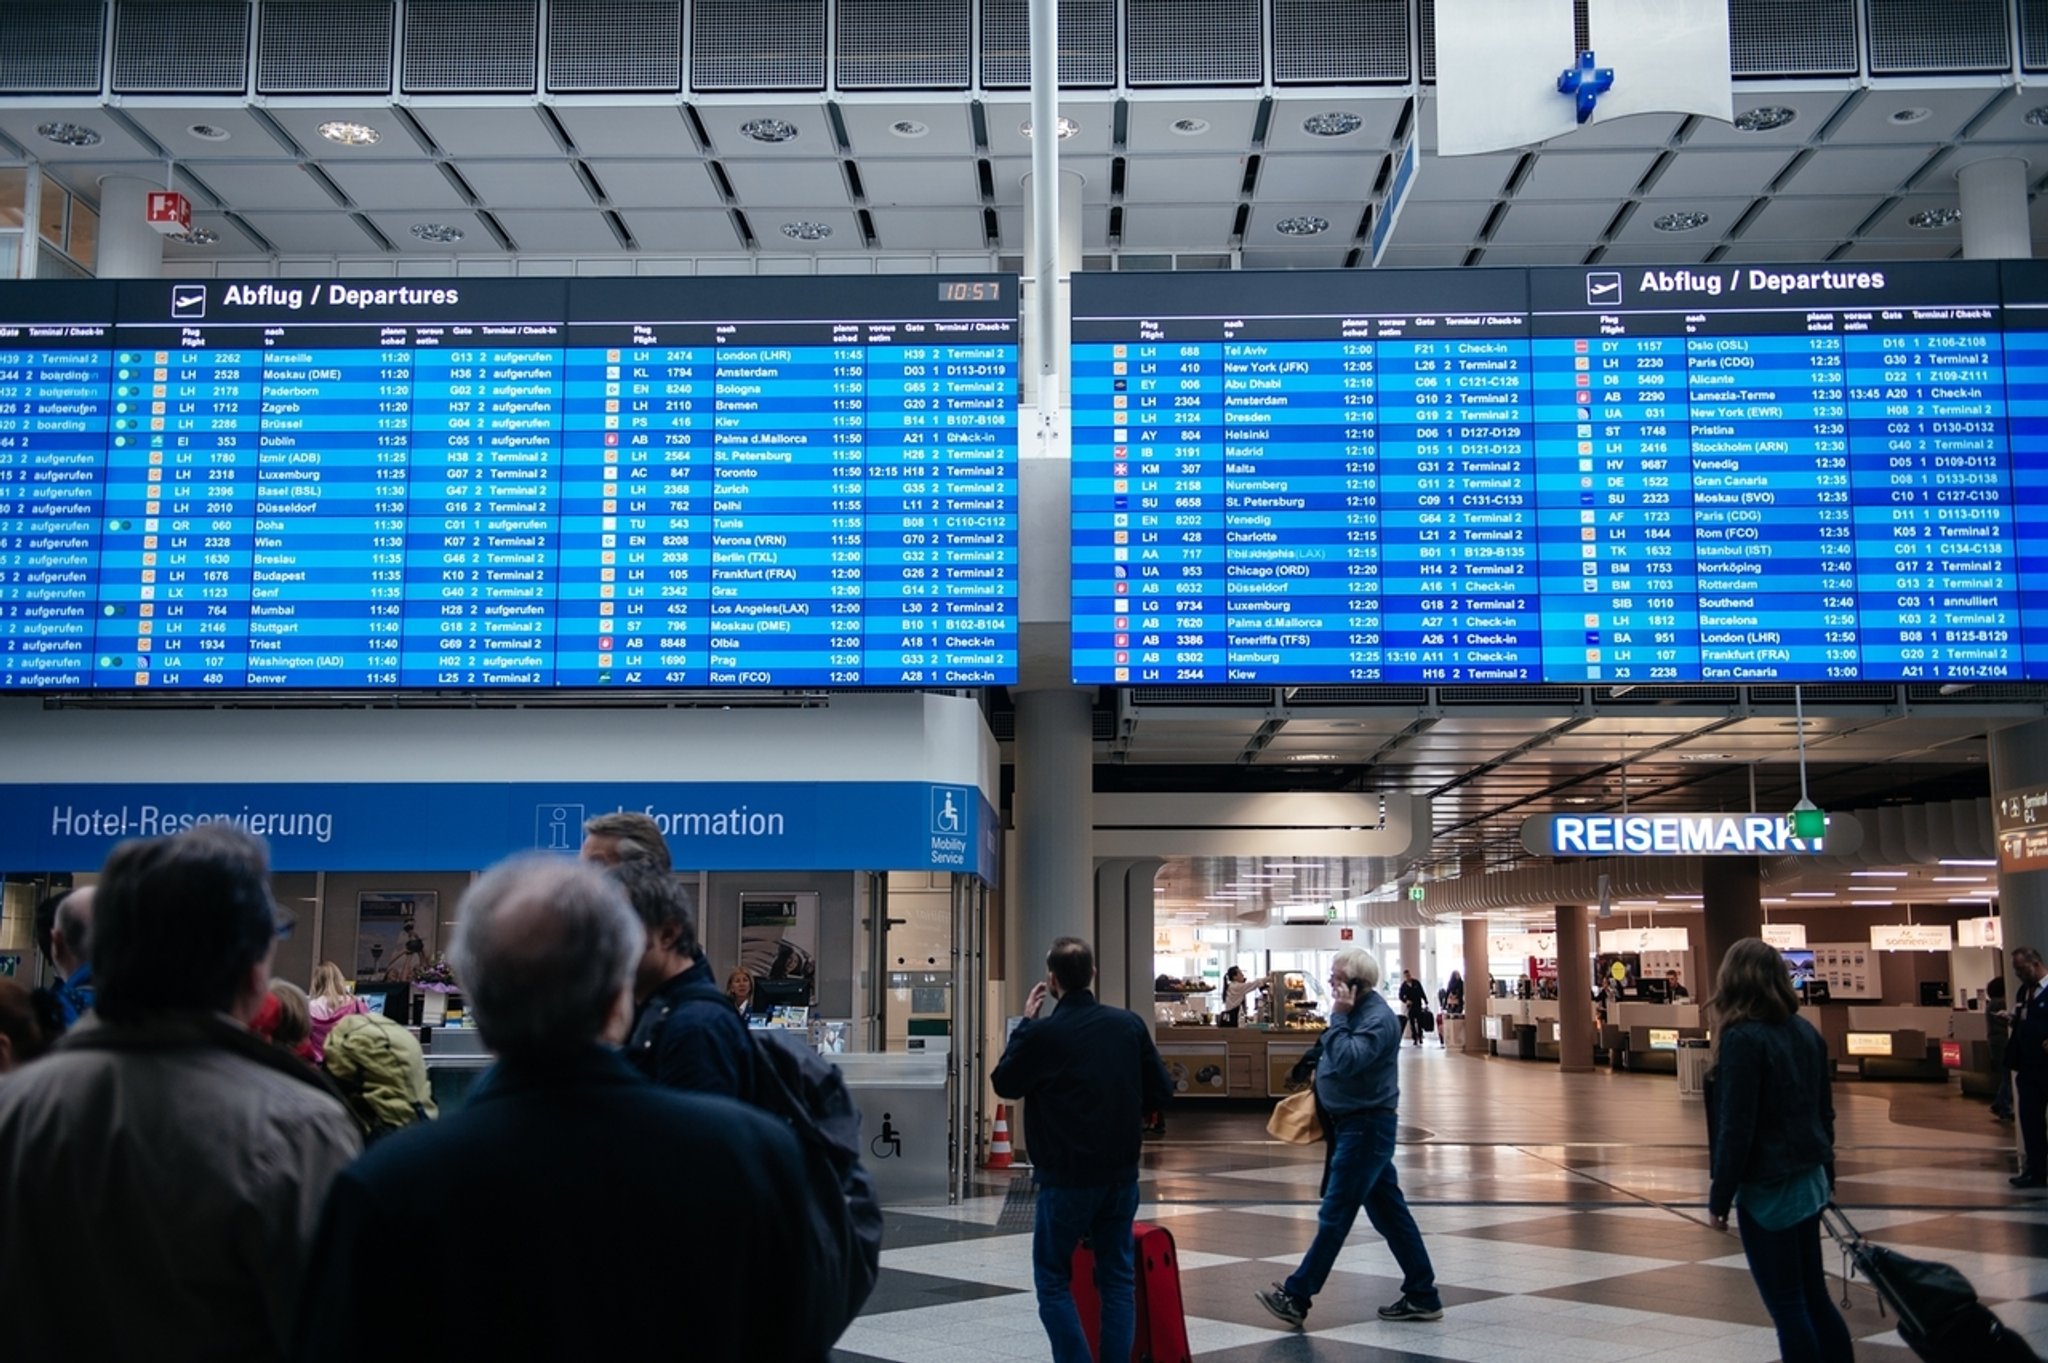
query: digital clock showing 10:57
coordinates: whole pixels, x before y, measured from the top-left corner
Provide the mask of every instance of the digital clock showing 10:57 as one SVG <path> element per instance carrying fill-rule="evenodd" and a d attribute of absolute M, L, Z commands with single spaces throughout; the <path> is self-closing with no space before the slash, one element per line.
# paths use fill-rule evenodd
<path fill-rule="evenodd" d="M 1002 283 L 997 280 L 978 280 L 972 281 L 955 280 L 940 282 L 938 286 L 938 299 L 942 302 L 998 302 L 1002 300 Z"/>

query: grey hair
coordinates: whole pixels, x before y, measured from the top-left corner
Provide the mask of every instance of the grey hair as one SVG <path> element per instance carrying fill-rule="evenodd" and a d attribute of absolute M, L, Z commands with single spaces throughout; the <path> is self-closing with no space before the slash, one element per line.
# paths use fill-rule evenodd
<path fill-rule="evenodd" d="M 1369 951 L 1363 948 L 1353 947 L 1340 952 L 1334 958 L 1333 967 L 1343 978 L 1357 982 L 1367 989 L 1377 989 L 1382 977 L 1381 966 L 1377 958 Z"/>
<path fill-rule="evenodd" d="M 91 908 L 94 897 L 89 886 L 72 890 L 58 905 L 55 920 L 55 929 L 62 933 L 73 956 L 80 961 L 91 961 L 92 925 Z"/>
<path fill-rule="evenodd" d="M 518 1058 L 572 1052 L 600 1039 L 622 992 L 629 988 L 645 945 L 645 931 L 620 886 L 597 868 L 562 857 L 532 852 L 506 860 L 488 871 L 462 896 L 449 957 L 486 1043 L 503 1057 Z"/>

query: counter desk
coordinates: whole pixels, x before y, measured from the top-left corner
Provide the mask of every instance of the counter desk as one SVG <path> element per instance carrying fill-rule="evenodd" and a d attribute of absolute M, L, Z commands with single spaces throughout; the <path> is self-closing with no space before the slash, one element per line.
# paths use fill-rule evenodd
<path fill-rule="evenodd" d="M 1320 1037 L 1322 1029 L 1294 1029 L 1272 1030 L 1256 1027 L 1231 1028 L 1195 1025 L 1162 1025 L 1155 1028 L 1155 1040 L 1173 1086 L 1175 1101 L 1207 1099 L 1263 1099 L 1288 1093 L 1287 1074 Z"/>

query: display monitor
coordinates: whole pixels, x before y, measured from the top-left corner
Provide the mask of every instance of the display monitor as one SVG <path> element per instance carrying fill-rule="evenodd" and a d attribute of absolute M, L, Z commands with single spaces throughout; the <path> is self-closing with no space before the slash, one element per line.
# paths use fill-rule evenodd
<path fill-rule="evenodd" d="M 1815 978 L 1815 955 L 1810 949 L 1784 949 L 1779 952 L 1790 974 L 1794 988 L 1803 992 L 1809 988 Z"/>

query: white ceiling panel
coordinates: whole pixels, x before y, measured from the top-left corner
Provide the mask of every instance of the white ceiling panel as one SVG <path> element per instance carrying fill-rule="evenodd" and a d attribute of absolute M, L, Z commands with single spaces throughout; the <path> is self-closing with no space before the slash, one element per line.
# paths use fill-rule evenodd
<path fill-rule="evenodd" d="M 1700 250 L 1710 249 L 1747 209 L 1752 201 L 1747 197 L 1730 199 L 1689 199 L 1682 203 L 1641 203 L 1617 235 L 1617 243 L 1675 243 L 1674 235 L 1656 229 L 1654 223 L 1659 216 L 1678 208 L 1708 213 L 1709 223 L 1693 232 L 1685 234 L 1681 245 L 1689 245 L 1704 238 Z"/>
<path fill-rule="evenodd" d="M 746 216 L 757 241 L 759 251 L 764 255 L 816 255 L 828 250 L 836 253 L 861 249 L 861 235 L 857 218 L 850 207 L 838 207 L 750 211 Z M 796 222 L 813 223 L 830 228 L 830 237 L 816 242 L 797 239 L 783 230 L 785 224 Z"/>
<path fill-rule="evenodd" d="M 1569 153 L 1545 150 L 1517 192 L 1517 201 L 1602 199 L 1613 202 L 1629 194 L 1654 162 L 1655 153 L 1639 150 Z"/>
<path fill-rule="evenodd" d="M 1848 237 L 1876 205 L 1862 198 L 1824 198 L 1781 195 L 1768 202 L 1745 231 L 1745 239 L 1753 240 L 1759 236 L 1786 241 L 1808 241 Z"/>
<path fill-rule="evenodd" d="M 1611 201 L 1591 203 L 1575 202 L 1549 203 L 1517 201 L 1508 211 L 1494 234 L 1494 242 L 1504 246 L 1544 244 L 1583 244 L 1596 240 L 1614 214 L 1615 206 Z"/>
<path fill-rule="evenodd" d="M 1896 145 L 1879 147 L 1829 148 L 1810 158 L 1780 187 L 1782 191 L 1804 195 L 1821 194 L 1885 194 L 1897 188 L 1928 159 L 1928 148 L 1922 145 Z"/>
<path fill-rule="evenodd" d="M 155 158 L 154 148 L 130 135 L 121 123 L 101 108 L 18 107 L 0 108 L 0 130 L 27 150 L 31 156 L 69 164 L 74 163 L 91 164 Z M 39 124 L 52 121 L 69 123 L 99 134 L 101 140 L 92 146 L 72 146 L 51 142 L 36 131 Z"/>
<path fill-rule="evenodd" d="M 831 156 L 837 153 L 826 110 L 814 95 L 797 95 L 781 102 L 761 102 L 753 97 L 727 102 L 700 99 L 693 104 L 712 141 L 713 152 L 720 156 L 784 156 L 795 158 Z M 765 143 L 744 135 L 740 130 L 747 123 L 762 119 L 778 120 L 796 128 L 796 135 L 783 142 Z"/>
<path fill-rule="evenodd" d="M 555 102 L 550 106 L 583 155 L 644 156 L 648 157 L 694 155 L 699 150 L 680 106 L 672 102 L 644 105 L 603 103 Z"/>
<path fill-rule="evenodd" d="M 251 212 L 241 215 L 281 252 L 288 254 L 377 254 L 378 247 L 349 216 L 340 213 L 270 212 Z M 393 236 L 387 226 L 386 233 L 395 242 L 412 242 L 401 227 L 399 235 Z"/>
<path fill-rule="evenodd" d="M 1917 243 L 1898 240 L 1859 242 L 1851 246 L 1842 258 L 1854 261 L 1916 260 L 1938 260 L 1951 258 L 1960 250 L 1960 242 L 1950 234 L 1938 234 L 1948 238 Z"/>
<path fill-rule="evenodd" d="M 420 144 L 390 105 L 379 102 L 350 103 L 267 101 L 264 112 L 286 131 L 309 156 L 337 155 L 364 160 L 400 159 L 422 155 Z M 358 123 L 378 131 L 379 141 L 368 146 L 346 146 L 323 139 L 318 128 L 326 122 Z"/>
<path fill-rule="evenodd" d="M 1327 245 L 1284 246 L 1276 244 L 1287 239 L 1267 236 L 1262 244 L 1254 245 L 1248 241 L 1242 252 L 1243 269 L 1331 269 L 1342 267 L 1353 245 L 1349 240 L 1340 240 Z M 1323 238 L 1311 239 L 1319 243 Z"/>
<path fill-rule="evenodd" d="M 672 159 L 591 159 L 588 163 L 614 205 L 621 207 L 680 208 L 708 208 L 721 206 L 720 197 L 705 162 L 695 157 Z"/>
<path fill-rule="evenodd" d="M 1363 203 L 1370 195 L 1385 158 L 1381 153 L 1355 155 L 1267 155 L 1261 158 L 1256 197 L 1263 202 L 1350 199 Z"/>
<path fill-rule="evenodd" d="M 1599 264 L 1604 265 L 1671 265 L 1700 263 L 1716 243 L 1711 236 L 1704 240 L 1689 240 L 1656 234 L 1664 240 L 1622 240 L 1610 245 Z"/>
<path fill-rule="evenodd" d="M 1243 158 L 1230 156 L 1208 157 L 1175 157 L 1151 156 L 1131 159 L 1126 164 L 1125 202 L 1147 204 L 1188 201 L 1192 199 L 1215 200 L 1236 198 L 1244 172 Z"/>
<path fill-rule="evenodd" d="M 839 107 L 842 122 L 855 157 L 971 157 L 974 153 L 971 113 L 965 99 L 957 96 L 945 103 L 922 104 L 906 102 L 894 97 L 880 103 L 864 103 L 842 100 Z"/>
<path fill-rule="evenodd" d="M 1781 128 L 1755 132 L 1741 132 L 1733 124 L 1713 119 L 1699 119 L 1687 141 L 1686 148 L 1730 148 L 1753 149 L 1769 145 L 1792 147 L 1803 145 L 1819 132 L 1845 101 L 1860 96 L 1849 90 L 1798 91 L 1745 84 L 1738 89 L 1734 107 L 1738 113 L 1765 106 L 1791 109 L 1795 118 Z"/>
<path fill-rule="evenodd" d="M 1245 99 L 1204 100 L 1187 97 L 1187 92 L 1174 91 L 1170 98 L 1146 99 L 1133 96 L 1128 105 L 1125 147 L 1135 156 L 1149 153 L 1213 155 L 1248 146 L 1256 123 L 1257 104 Z"/>
<path fill-rule="evenodd" d="M 1084 204 L 1107 204 L 1110 196 L 1111 158 L 1104 156 L 1061 157 L 1061 173 L 1071 172 L 1082 177 Z M 993 161 L 991 170 L 997 204 L 1022 204 L 1025 200 L 1023 181 L 1032 169 L 1029 157 L 1010 157 Z"/>
<path fill-rule="evenodd" d="M 1024 242 L 1026 210 L 1016 206 L 1005 206 L 997 209 L 1001 240 L 1000 249 L 1009 253 L 1021 252 Z M 1102 251 L 1108 248 L 1107 229 L 1108 212 L 1105 206 L 1085 205 L 1082 215 L 1083 249 L 1092 252 Z M 1129 244 L 1127 214 L 1125 244 Z M 1225 222 L 1223 232 L 1227 236 L 1230 223 Z M 1146 209 L 1147 214 L 1157 214 L 1159 209 Z M 1157 249 L 1156 243 L 1146 249 Z"/>
<path fill-rule="evenodd" d="M 975 164 L 969 159 L 937 160 L 865 158 L 857 164 L 869 204 L 876 206 L 934 206 L 972 204 L 979 202 L 979 187 Z"/>
<path fill-rule="evenodd" d="M 1362 214 L 1359 204 L 1338 202 L 1310 203 L 1253 206 L 1245 231 L 1245 245 L 1294 249 L 1336 249 L 1340 254 L 1350 247 Z M 1328 230 L 1307 238 L 1291 236 L 1276 231 L 1276 223 L 1300 217 L 1317 217 L 1329 224 Z"/>
<path fill-rule="evenodd" d="M 1265 146 L 1272 151 L 1330 152 L 1369 149 L 1383 150 L 1390 145 L 1409 99 L 1405 92 L 1375 92 L 1360 90 L 1309 94 L 1275 95 Z M 1334 138 L 1307 133 L 1303 123 L 1312 116 L 1331 112 L 1356 114 L 1363 122 L 1357 131 Z"/>
<path fill-rule="evenodd" d="M 372 210 L 440 210 L 466 208 L 464 201 L 433 162 L 340 163 L 337 158 L 323 163 L 322 168 L 359 207 Z"/>
<path fill-rule="evenodd" d="M 1393 243 L 1401 248 L 1457 246 L 1462 259 L 1463 251 L 1484 224 L 1493 207 L 1491 202 L 1433 203 L 1410 202 L 1403 210 L 1393 230 Z"/>
<path fill-rule="evenodd" d="M 1874 86 L 1830 132 L 1830 143 L 1835 146 L 1866 144 L 1896 144 L 1922 148 L 1951 140 L 2001 92 L 1997 82 L 1972 87 L 1948 88 L 1920 85 L 1908 87 Z M 1925 110 L 1925 117 L 1912 117 Z"/>
<path fill-rule="evenodd" d="M 478 254 L 490 256 L 500 254 L 500 248 L 473 212 L 440 210 L 430 213 L 399 211 L 367 214 L 405 258 L 423 257 L 434 258 Z M 454 243 L 425 242 L 412 234 L 412 227 L 425 221 L 455 228 L 464 234 L 461 241 Z"/>
<path fill-rule="evenodd" d="M 726 253 L 740 249 L 740 242 L 729 214 L 722 210 L 681 210 L 637 208 L 621 211 L 621 216 L 644 251 L 687 253 Z"/>
<path fill-rule="evenodd" d="M 1761 236 L 1729 243 L 1721 259 L 1728 263 L 1752 263 L 1763 264 L 1793 262 L 1820 262 L 1840 245 L 1839 239 L 1820 241 L 1787 240 L 1776 236 Z"/>
<path fill-rule="evenodd" d="M 1410 203 L 1428 200 L 1464 200 L 1490 198 L 1500 191 L 1519 158 L 1512 154 L 1450 157 L 1446 158 L 1430 153 L 1420 157 L 1414 177 Z"/>
<path fill-rule="evenodd" d="M 218 104 L 203 107 L 186 104 L 171 106 L 124 101 L 121 111 L 175 158 L 232 156 L 239 157 L 289 157 L 291 153 L 242 104 Z M 191 131 L 195 124 L 228 133 L 226 140 L 199 137 Z"/>
<path fill-rule="evenodd" d="M 1215 243 L 1228 238 L 1236 211 L 1229 205 L 1193 203 L 1178 205 L 1138 205 L 1126 207 L 1123 219 L 1123 243 L 1129 249 L 1201 250 L 1213 249 Z"/>
<path fill-rule="evenodd" d="M 1382 268 L 1435 268 L 1454 267 L 1461 264 L 1469 248 L 1462 241 L 1449 243 L 1418 238 L 1412 242 L 1405 242 L 1397 225 L 1394 243 L 1389 246 L 1382 262 Z"/>
<path fill-rule="evenodd" d="M 197 171 L 227 206 L 238 209 L 280 209 L 311 210 L 336 208 L 335 199 L 296 163 L 286 162 L 280 166 L 250 163 L 210 165 Z"/>
<path fill-rule="evenodd" d="M 485 204 L 494 210 L 509 208 L 584 208 L 593 202 L 566 158 L 559 156 L 543 159 L 509 160 L 463 158 L 456 167 Z"/>
<path fill-rule="evenodd" d="M 928 209 L 898 209 L 876 208 L 870 211 L 878 240 L 884 249 L 957 250 L 978 250 L 983 248 L 982 216 L 978 208 Z"/>
<path fill-rule="evenodd" d="M 1108 155 L 1112 148 L 1114 127 L 1113 97 L 1105 92 L 1098 95 L 1065 92 L 1058 105 L 1058 115 L 1072 120 L 1078 127 L 1074 135 L 1061 142 L 1060 156 Z M 988 143 L 993 155 L 1030 159 L 1031 139 L 1020 130 L 1030 119 L 1030 104 L 1028 98 L 990 98 L 984 103 Z"/>
<path fill-rule="evenodd" d="M 1666 113 L 1643 113 L 1610 120 L 1601 119 L 1596 109 L 1594 120 L 1543 144 L 1546 152 L 1631 148 L 1640 149 L 1662 149 L 1668 144 L 1684 120 L 1682 115 Z"/>
<path fill-rule="evenodd" d="M 771 161 L 748 159 L 728 159 L 721 162 L 741 207 L 842 206 L 849 203 L 847 186 L 838 160 Z"/>
<path fill-rule="evenodd" d="M 1676 156 L 1665 166 L 1650 194 L 1660 202 L 1688 196 L 1756 195 L 1762 193 L 1796 153 L 1788 147 L 1757 151 L 1690 152 Z"/>
<path fill-rule="evenodd" d="M 500 211 L 493 214 L 523 252 L 608 252 L 617 248 L 617 242 L 596 206 L 589 206 L 579 211 L 547 211 L 513 210 Z"/>
<path fill-rule="evenodd" d="M 414 103 L 408 110 L 442 150 L 455 157 L 559 157 L 565 154 L 536 108 L 529 104 L 509 104 L 495 107 Z"/>
<path fill-rule="evenodd" d="M 1922 229 L 1909 226 L 1908 219 L 1918 213 L 1957 206 L 1954 195 L 1931 194 L 1903 195 L 1895 205 L 1865 231 L 1862 236 L 1866 241 L 1883 239 L 1920 246 L 1933 244 L 1951 250 L 1960 246 L 1962 241 L 1960 224 L 1938 229 Z"/>

